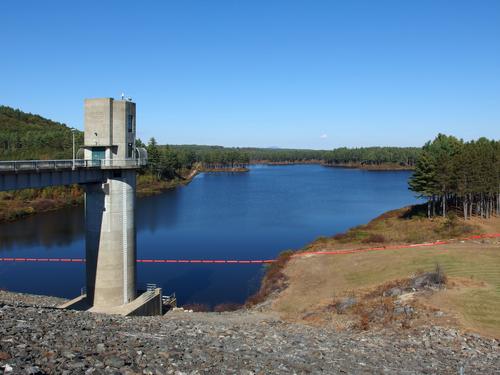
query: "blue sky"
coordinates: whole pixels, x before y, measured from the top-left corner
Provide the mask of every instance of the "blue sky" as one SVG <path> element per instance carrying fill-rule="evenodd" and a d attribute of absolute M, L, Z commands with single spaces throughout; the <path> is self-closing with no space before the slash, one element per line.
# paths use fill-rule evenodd
<path fill-rule="evenodd" d="M 143 140 L 155 136 L 160 143 L 215 144 L 229 146 L 268 146 L 327 149 L 342 146 L 395 145 L 419 146 L 441 131 L 467 139 L 481 137 L 500 139 L 500 1 L 496 0 L 348 0 L 263 0 L 91 1 L 18 1 L 0 1 L 0 103 L 45 116 L 81 129 L 83 125 L 83 98 L 129 95 L 138 103 L 138 133 Z"/>

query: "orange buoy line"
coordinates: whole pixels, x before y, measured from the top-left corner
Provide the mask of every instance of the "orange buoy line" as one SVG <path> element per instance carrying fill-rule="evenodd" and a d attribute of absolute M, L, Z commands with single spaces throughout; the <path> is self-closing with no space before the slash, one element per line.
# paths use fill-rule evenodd
<path fill-rule="evenodd" d="M 136 263 L 165 263 L 188 264 L 260 264 L 271 263 L 276 261 L 272 259 L 268 260 L 205 260 L 161 259 L 138 259 Z M 33 258 L 11 257 L 4 257 L 0 258 L 0 262 L 55 262 L 78 263 L 84 263 L 87 261 L 82 258 Z"/>
<path fill-rule="evenodd" d="M 449 244 L 458 241 L 466 241 L 489 238 L 499 238 L 500 234 L 496 233 L 497 234 L 492 234 L 476 235 L 464 238 L 448 240 L 441 240 L 433 242 L 425 243 L 414 244 L 404 245 L 395 245 L 383 246 L 367 248 L 347 249 L 337 250 L 323 250 L 319 251 L 303 252 L 292 255 L 292 257 L 300 257 L 310 255 L 334 255 L 347 254 L 367 252 L 387 250 L 392 250 L 412 248 L 427 247 Z"/>
<path fill-rule="evenodd" d="M 452 243 L 458 241 L 466 241 L 490 238 L 500 238 L 500 233 L 491 234 L 477 235 L 464 238 L 443 241 L 443 240 L 433 242 L 407 245 L 396 245 L 365 248 L 334 250 L 326 250 L 306 252 L 296 253 L 291 257 L 301 257 L 311 255 L 337 255 L 379 251 L 438 246 Z M 275 262 L 275 259 L 259 260 L 229 260 L 197 259 L 190 260 L 188 259 L 138 259 L 137 263 L 182 264 L 266 264 Z M 77 263 L 85 263 L 85 259 L 81 258 L 33 258 L 11 257 L 0 257 L 0 262 L 54 262 Z"/>

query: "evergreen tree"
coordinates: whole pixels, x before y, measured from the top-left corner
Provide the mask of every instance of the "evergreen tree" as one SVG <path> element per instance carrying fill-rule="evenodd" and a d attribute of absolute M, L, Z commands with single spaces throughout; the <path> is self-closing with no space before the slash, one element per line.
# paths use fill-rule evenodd
<path fill-rule="evenodd" d="M 434 203 L 437 198 L 440 202 L 440 213 L 445 217 L 449 209 L 460 210 L 466 220 L 474 215 L 489 219 L 494 214 L 500 215 L 500 142 L 483 138 L 476 141 L 464 142 L 453 137 L 439 134 L 434 141 L 426 143 L 423 148 L 422 154 L 416 165 L 415 171 L 409 182 L 409 188 L 420 196 L 428 199 L 428 216 L 435 215 L 435 208 Z M 432 204 L 432 215 L 430 210 Z"/>

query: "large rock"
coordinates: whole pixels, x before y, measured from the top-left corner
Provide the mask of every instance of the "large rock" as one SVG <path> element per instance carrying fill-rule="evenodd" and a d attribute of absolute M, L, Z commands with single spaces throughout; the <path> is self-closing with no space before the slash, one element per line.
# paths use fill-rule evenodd
<path fill-rule="evenodd" d="M 347 310 L 356 305 L 358 301 L 355 297 L 347 297 L 345 298 L 344 298 L 335 305 L 335 306 L 337 313 L 342 314 L 346 312 Z"/>

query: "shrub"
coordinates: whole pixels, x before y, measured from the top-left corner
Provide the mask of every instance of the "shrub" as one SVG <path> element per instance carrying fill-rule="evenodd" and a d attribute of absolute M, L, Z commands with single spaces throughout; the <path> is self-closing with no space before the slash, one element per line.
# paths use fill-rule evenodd
<path fill-rule="evenodd" d="M 223 303 L 219 304 L 214 307 L 214 311 L 217 312 L 235 311 L 240 310 L 243 306 L 243 305 L 235 303 Z"/>
<path fill-rule="evenodd" d="M 383 235 L 379 234 L 370 234 L 368 237 L 362 240 L 362 243 L 384 243 L 386 242 L 386 238 Z"/>
<path fill-rule="evenodd" d="M 52 209 L 56 206 L 56 201 L 55 203 L 53 199 L 41 198 L 32 203 L 34 207 L 35 211 L 46 211 Z"/>
<path fill-rule="evenodd" d="M 346 233 L 339 233 L 335 235 L 334 234 L 333 238 L 338 241 L 342 241 L 346 239 L 347 235 Z"/>
<path fill-rule="evenodd" d="M 329 238 L 324 236 L 321 236 L 319 237 L 314 240 L 314 244 L 323 244 L 328 242 Z"/>
<path fill-rule="evenodd" d="M 366 312 L 365 312 L 361 314 L 360 319 L 356 326 L 359 330 L 361 330 L 365 331 L 369 329 L 370 323 L 370 318 L 368 313 Z"/>
<path fill-rule="evenodd" d="M 434 283 L 439 285 L 443 285 L 447 283 L 447 277 L 445 274 L 443 269 L 439 263 L 437 263 L 436 266 L 434 273 L 432 275 L 433 281 Z"/>
<path fill-rule="evenodd" d="M 475 228 L 471 225 L 467 224 L 460 220 L 454 212 L 450 212 L 447 217 L 442 224 L 436 231 L 439 235 L 449 237 L 455 237 L 474 232 Z"/>
<path fill-rule="evenodd" d="M 434 272 L 421 273 L 414 277 L 411 281 L 411 287 L 418 289 L 429 287 L 446 285 L 447 281 L 447 278 L 442 268 L 439 264 L 437 264 Z"/>

